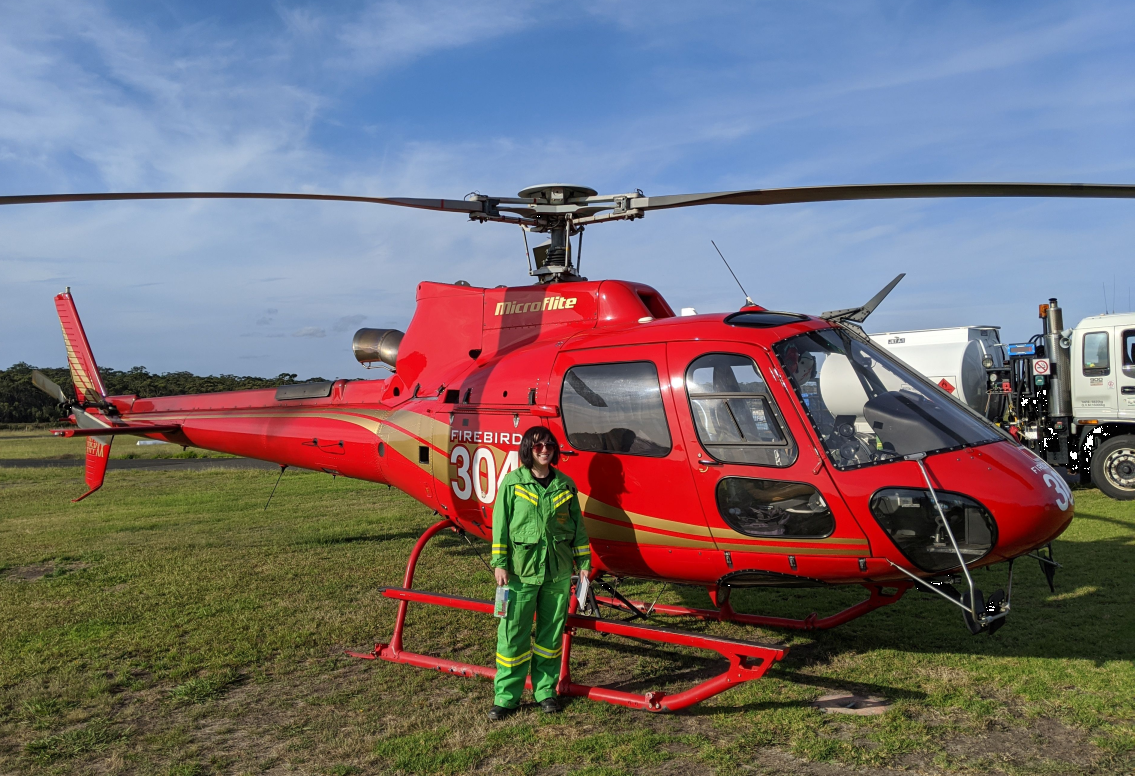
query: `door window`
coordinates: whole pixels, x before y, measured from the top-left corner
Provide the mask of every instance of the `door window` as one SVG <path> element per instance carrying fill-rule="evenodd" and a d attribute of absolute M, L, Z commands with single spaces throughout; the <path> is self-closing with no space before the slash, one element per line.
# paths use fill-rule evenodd
<path fill-rule="evenodd" d="M 1084 335 L 1083 346 L 1082 364 L 1083 374 L 1090 377 L 1095 376 L 1105 376 L 1110 373 L 1109 338 L 1107 332 L 1092 332 Z"/>
<path fill-rule="evenodd" d="M 576 450 L 585 451 L 664 457 L 671 451 L 671 440 L 665 415 L 656 367 L 650 362 L 632 362 L 577 366 L 570 369 L 565 374 L 561 396 L 561 404 L 568 441 Z"/>
<path fill-rule="evenodd" d="M 783 467 L 792 465 L 796 458 L 796 445 L 788 434 L 776 408 L 766 383 L 752 358 L 737 354 L 715 353 L 702 356 L 691 363 L 686 373 L 686 385 L 698 437 L 708 454 L 720 461 Z"/>
<path fill-rule="evenodd" d="M 759 537 L 778 536 L 809 538 L 825 538 L 835 531 L 834 517 L 822 496 L 813 486 L 803 483 L 732 477 L 726 477 L 719 482 L 716 489 L 716 498 L 719 512 L 726 523 L 735 530 L 746 535 Z"/>
<path fill-rule="evenodd" d="M 1122 350 L 1122 369 L 1124 374 L 1129 377 L 1135 377 L 1135 329 L 1123 331 L 1121 336 Z"/>

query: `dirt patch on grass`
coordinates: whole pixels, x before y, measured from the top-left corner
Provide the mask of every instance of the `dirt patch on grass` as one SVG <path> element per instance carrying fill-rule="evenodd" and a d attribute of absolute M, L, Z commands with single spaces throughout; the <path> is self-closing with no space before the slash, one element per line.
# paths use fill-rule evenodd
<path fill-rule="evenodd" d="M 1012 772 L 1084 773 L 1101 772 L 1100 766 L 1104 753 L 1090 741 L 1089 734 L 1050 718 L 1038 718 L 1020 726 L 1009 723 L 993 723 L 986 733 L 954 738 L 943 742 L 945 752 L 952 761 L 964 762 L 967 766 Z"/>
<path fill-rule="evenodd" d="M 30 582 L 45 578 L 53 578 L 89 567 L 92 564 L 75 562 L 73 563 L 40 563 L 6 569 L 2 574 L 3 578 L 21 582 Z"/>

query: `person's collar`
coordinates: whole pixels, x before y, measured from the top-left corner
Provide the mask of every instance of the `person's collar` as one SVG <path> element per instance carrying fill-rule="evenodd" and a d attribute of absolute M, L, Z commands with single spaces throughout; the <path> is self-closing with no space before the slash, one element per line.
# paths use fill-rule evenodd
<path fill-rule="evenodd" d="M 555 466 L 550 466 L 549 469 L 552 478 L 548 486 L 549 488 L 556 484 L 563 484 L 566 478 Z M 535 476 L 531 468 L 527 466 L 522 465 L 519 467 L 521 480 L 528 483 L 536 483 Z"/>

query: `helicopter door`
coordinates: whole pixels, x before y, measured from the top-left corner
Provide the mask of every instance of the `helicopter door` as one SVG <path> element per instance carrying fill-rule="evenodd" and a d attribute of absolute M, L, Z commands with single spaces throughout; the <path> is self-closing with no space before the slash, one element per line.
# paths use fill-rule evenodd
<path fill-rule="evenodd" d="M 844 571 L 854 577 L 861 557 L 869 556 L 868 542 L 834 486 L 782 384 L 766 376 L 774 374 L 767 354 L 757 346 L 737 342 L 696 342 L 669 343 L 670 378 L 681 417 L 680 433 L 688 446 L 693 475 L 712 535 L 726 556 L 732 586 L 775 584 L 791 577 L 830 578 Z"/>
<path fill-rule="evenodd" d="M 603 567 L 616 574 L 673 578 L 687 568 L 694 579 L 705 574 L 696 567 L 721 563 L 704 518 L 680 433 L 662 344 L 564 352 L 558 356 L 552 377 L 549 401 L 558 393 L 559 417 L 549 421 L 563 443 L 560 468 L 576 482 L 592 548 Z"/>
<path fill-rule="evenodd" d="M 1123 343 L 1117 335 L 1122 335 L 1116 327 L 1102 327 L 1098 330 L 1075 331 L 1072 351 L 1074 414 L 1078 417 L 1108 419 L 1116 418 L 1119 411 L 1117 381 L 1122 373 L 1122 360 L 1113 358 L 1114 353 L 1122 348 Z"/>

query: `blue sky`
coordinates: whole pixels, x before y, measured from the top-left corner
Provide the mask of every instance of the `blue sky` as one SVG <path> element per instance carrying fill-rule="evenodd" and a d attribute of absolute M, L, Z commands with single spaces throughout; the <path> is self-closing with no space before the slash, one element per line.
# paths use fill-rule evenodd
<path fill-rule="evenodd" d="M 564 180 L 609 192 L 674 193 L 812 184 L 982 180 L 1135 183 L 1135 5 L 1120 2 L 466 3 L 46 2 L 0 5 L 0 190 L 2 194 L 139 190 L 264 190 L 458 198 L 471 191 L 508 196 L 531 184 Z M 350 337 L 360 325 L 406 327 L 418 280 L 527 284 L 522 238 L 515 226 L 470 224 L 455 215 L 362 205 L 264 202 L 168 202 L 21 206 L 0 208 L 0 365 L 65 363 L 50 296 L 70 285 L 101 365 L 120 368 L 270 375 L 366 376 L 350 355 Z M 764 208 L 708 207 L 652 213 L 640 222 L 592 227 L 584 240 L 583 274 L 649 282 L 676 307 L 734 310 L 743 299 L 709 244 L 716 239 L 756 302 L 774 308 L 816 312 L 861 303 L 901 270 L 908 276 L 869 322 L 871 331 L 994 323 L 1013 341 L 1036 332 L 1036 304 L 1058 295 L 1071 322 L 1103 311 L 1104 287 L 1128 310 L 1135 222 L 1130 201 L 976 200 L 821 204 Z"/>

